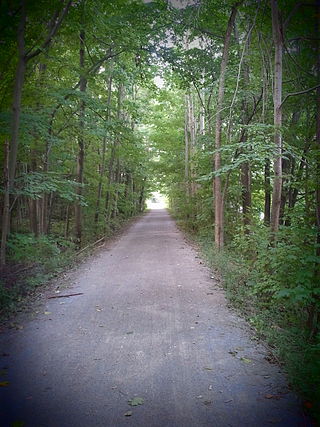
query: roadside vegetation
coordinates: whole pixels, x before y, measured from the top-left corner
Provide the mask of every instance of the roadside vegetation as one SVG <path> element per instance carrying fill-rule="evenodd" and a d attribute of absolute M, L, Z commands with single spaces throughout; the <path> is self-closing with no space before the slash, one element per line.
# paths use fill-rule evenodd
<path fill-rule="evenodd" d="M 2 167 L 1 218 L 2 230 L 1 257 L 0 309 L 5 312 L 15 308 L 19 300 L 67 266 L 90 244 L 112 235 L 130 218 L 142 212 L 151 189 L 148 141 L 141 125 L 141 119 L 147 106 L 147 91 L 153 89 L 152 71 L 147 62 L 148 51 L 144 49 L 157 37 L 151 27 L 158 7 L 147 7 L 140 2 L 52 1 L 43 0 L 38 2 L 1 2 L 1 34 L 0 57 L 2 66 L 1 103 L 1 146 L 0 159 Z"/>
<path fill-rule="evenodd" d="M 181 45 L 165 57 L 172 71 L 167 71 L 168 86 L 158 98 L 150 119 L 153 125 L 151 138 L 158 152 L 159 158 L 156 167 L 161 177 L 161 183 L 170 203 L 171 212 L 180 223 L 199 243 L 211 267 L 219 272 L 230 300 L 246 317 L 259 336 L 265 339 L 275 360 L 283 364 L 293 387 L 301 392 L 307 410 L 319 417 L 320 385 L 320 343 L 319 322 L 320 300 L 320 232 L 319 161 L 320 157 L 319 62 L 318 19 L 314 13 L 319 5 L 272 1 L 257 3 L 228 4 L 211 14 L 213 1 L 197 9 L 197 21 L 192 8 L 184 10 L 183 31 L 175 34 Z M 185 37 L 187 21 L 190 37 Z"/>

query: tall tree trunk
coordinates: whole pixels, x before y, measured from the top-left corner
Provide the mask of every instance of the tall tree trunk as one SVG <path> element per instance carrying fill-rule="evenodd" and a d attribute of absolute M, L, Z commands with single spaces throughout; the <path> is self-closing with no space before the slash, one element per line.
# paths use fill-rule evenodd
<path fill-rule="evenodd" d="M 83 191 L 82 184 L 83 186 L 84 170 L 84 160 L 85 152 L 84 142 L 85 120 L 85 103 L 84 99 L 80 99 L 79 126 L 78 147 L 77 170 L 77 182 L 80 184 L 77 188 L 77 194 L 80 199 L 82 195 Z M 87 82 L 85 75 L 85 32 L 82 28 L 80 31 L 80 50 L 79 48 L 80 70 L 81 73 L 80 78 L 80 91 L 84 94 L 86 90 Z M 78 247 L 81 247 L 82 235 L 82 212 L 80 200 L 79 199 L 75 205 L 75 229 L 76 239 Z"/>
<path fill-rule="evenodd" d="M 199 91 L 200 110 L 199 115 L 199 134 L 201 135 L 205 135 L 205 105 L 206 101 L 205 92 L 203 88 Z M 204 84 L 204 71 L 202 77 L 201 82 L 203 86 Z"/>
<path fill-rule="evenodd" d="M 69 237 L 69 204 L 67 204 L 65 218 L 64 233 L 64 237 L 67 238 Z"/>
<path fill-rule="evenodd" d="M 29 213 L 30 227 L 31 233 L 33 233 L 38 238 L 39 230 L 38 212 L 37 207 L 37 199 L 31 198 L 29 200 Z M 35 145 L 31 150 L 31 165 L 30 172 L 32 173 L 37 171 L 37 150 Z"/>
<path fill-rule="evenodd" d="M 196 144 L 196 127 L 194 107 L 194 97 L 192 93 L 193 92 L 190 92 L 189 97 L 189 119 L 190 141 L 190 166 L 191 188 L 191 195 L 193 199 L 196 193 L 195 172 L 195 164 L 194 160 Z M 196 208 L 193 202 L 192 204 L 192 208 Z M 194 213 L 193 211 L 193 215 L 194 217 Z"/>
<path fill-rule="evenodd" d="M 222 119 L 221 110 L 223 106 L 225 85 L 225 80 L 226 70 L 229 54 L 229 48 L 232 30 L 234 25 L 237 11 L 237 4 L 232 9 L 232 11 L 228 23 L 224 41 L 224 45 L 222 59 L 220 69 L 220 73 L 218 95 L 216 106 L 215 140 L 214 170 L 217 171 L 221 168 L 221 154 L 220 150 L 221 146 Z M 221 176 L 216 175 L 214 179 L 213 185 L 215 220 L 215 246 L 219 251 L 224 245 L 224 207 L 221 180 Z"/>
<path fill-rule="evenodd" d="M 270 226 L 271 214 L 271 190 L 270 169 L 270 160 L 266 158 L 265 162 L 264 171 L 264 223 L 266 226 Z"/>
<path fill-rule="evenodd" d="M 274 93 L 273 97 L 274 103 L 274 120 L 275 132 L 274 136 L 275 150 L 275 154 L 273 166 L 274 166 L 274 179 L 272 196 L 271 219 L 271 230 L 273 233 L 278 231 L 279 225 L 281 200 L 282 184 L 282 137 L 281 133 L 282 117 L 282 109 L 281 105 L 282 101 L 282 66 L 283 38 L 280 20 L 277 0 L 271 0 L 272 22 L 273 37 L 275 48 L 274 80 Z"/>
<path fill-rule="evenodd" d="M 145 195 L 145 187 L 146 177 L 144 177 L 143 180 L 140 192 L 138 204 L 139 208 L 139 210 L 141 213 L 144 209 Z"/>
<path fill-rule="evenodd" d="M 184 134 L 185 146 L 184 167 L 184 171 L 185 185 L 187 201 L 189 201 L 190 195 L 189 169 L 190 146 L 189 139 L 189 96 L 187 93 L 185 96 L 185 113 Z"/>
<path fill-rule="evenodd" d="M 1 249 L 0 266 L 4 265 L 6 261 L 6 243 L 10 228 L 10 193 L 13 189 L 16 167 L 18 148 L 18 141 L 20 118 L 20 112 L 22 92 L 25 75 L 26 64 L 25 53 L 25 43 L 24 39 L 25 35 L 26 19 L 25 1 L 21 0 L 21 12 L 17 35 L 18 55 L 18 60 L 15 77 L 12 111 L 11 138 L 8 153 L 8 180 L 5 192 L 4 199 L 2 222 L 2 230 Z"/>
<path fill-rule="evenodd" d="M 282 176 L 283 174 L 282 183 L 281 200 L 280 204 L 279 219 L 279 225 L 283 225 L 285 222 L 285 220 L 286 206 L 289 194 L 288 190 L 289 189 L 285 187 L 288 186 L 288 180 L 289 182 L 288 176 L 290 172 L 292 158 L 288 159 L 284 158 L 282 158 Z"/>
<path fill-rule="evenodd" d="M 317 237 L 317 244 L 318 242 L 317 251 L 317 255 L 320 256 L 320 89 L 318 86 L 316 93 L 316 187 L 316 215 Z M 316 0 L 317 9 L 316 20 L 316 37 L 318 37 L 317 56 L 317 75 L 320 79 L 320 45 L 319 41 L 320 27 L 320 0 Z M 320 278 L 320 264 L 318 264 L 318 274 Z"/>
<path fill-rule="evenodd" d="M 20 113 L 22 92 L 24 81 L 26 65 L 25 52 L 25 43 L 24 38 L 25 32 L 26 18 L 25 3 L 23 0 L 22 2 L 20 23 L 18 30 L 18 55 L 19 55 L 15 78 L 15 83 L 13 99 L 12 114 L 11 140 L 10 143 L 9 166 L 9 181 L 10 187 L 13 187 L 13 183 L 15 175 L 18 149 L 18 139 L 20 119 Z"/>
<path fill-rule="evenodd" d="M 117 159 L 115 173 L 114 177 L 115 189 L 113 201 L 113 203 L 111 216 L 114 220 L 119 214 L 118 206 L 119 196 L 119 189 L 121 182 L 121 168 L 119 156 Z"/>
<path fill-rule="evenodd" d="M 251 169 L 249 161 L 241 163 L 240 172 L 241 187 L 242 209 L 242 215 L 244 231 L 245 234 L 249 234 L 250 230 L 249 227 L 251 223 L 251 203 L 252 199 L 251 194 Z M 250 70 L 249 65 L 247 60 L 247 56 L 249 51 L 250 42 L 250 38 L 249 36 L 245 43 L 244 49 L 244 66 L 243 71 L 244 79 L 244 86 L 245 90 L 248 90 L 250 86 Z M 249 115 L 249 107 L 247 99 L 244 99 L 242 103 L 243 117 L 243 125 L 248 124 L 250 120 Z M 240 143 L 247 143 L 247 132 L 245 129 L 242 136 Z"/>
<path fill-rule="evenodd" d="M 315 208 L 316 218 L 316 228 L 317 232 L 316 243 L 317 243 L 316 250 L 316 256 L 320 257 L 320 88 L 317 88 L 316 95 L 316 168 L 316 183 L 315 198 L 316 204 Z M 310 338 L 316 337 L 320 329 L 319 322 L 319 294 L 315 292 L 312 294 L 313 301 L 308 308 L 308 314 L 307 325 L 310 331 Z M 317 38 L 317 58 L 316 67 L 318 79 L 320 78 L 320 44 L 319 40 L 320 30 L 320 0 L 315 0 L 317 11 L 316 15 L 315 35 Z M 320 263 L 316 261 L 314 271 L 314 282 L 316 287 L 320 280 Z"/>
<path fill-rule="evenodd" d="M 119 137 L 116 137 L 112 146 L 110 160 L 109 164 L 108 179 L 108 188 L 106 196 L 106 216 L 108 223 L 116 211 L 115 206 L 117 204 L 118 192 L 117 187 L 112 190 L 112 186 L 118 182 L 119 175 L 120 169 L 119 159 L 117 158 L 118 154 L 119 156 L 118 149 L 120 142 Z M 123 91 L 123 85 L 124 84 L 120 83 L 118 89 L 117 119 L 119 123 L 122 118 L 122 114 L 121 109 L 122 109 Z M 116 160 L 116 169 L 114 166 Z"/>
<path fill-rule="evenodd" d="M 54 197 L 54 193 L 51 192 L 50 195 L 48 205 L 48 212 L 47 227 L 47 231 L 48 235 L 50 233 L 51 223 L 52 215 L 53 211 Z"/>
<path fill-rule="evenodd" d="M 243 222 L 244 228 L 244 233 L 247 234 L 249 233 L 249 226 L 251 222 L 250 218 L 251 202 L 251 170 L 249 162 L 245 162 L 241 164 L 240 174 L 241 176 L 241 185 L 242 207 Z"/>
<path fill-rule="evenodd" d="M 37 224 L 38 222 L 37 229 L 38 233 L 42 234 L 46 232 L 47 206 L 47 193 L 43 193 L 41 199 L 36 199 L 37 217 Z M 46 69 L 46 64 L 40 62 L 38 68 L 39 73 L 37 83 L 37 89 L 39 90 L 40 94 L 44 87 L 44 80 Z M 36 145 L 34 148 L 34 159 L 37 164 L 38 150 L 39 150 Z M 41 103 L 37 102 L 36 108 L 36 112 L 40 112 L 42 107 Z M 48 170 L 45 170 L 46 166 L 45 155 L 44 160 L 42 166 L 42 170 L 45 174 Z M 36 139 L 39 136 L 37 134 Z"/>
<path fill-rule="evenodd" d="M 101 200 L 102 192 L 102 185 L 103 179 L 105 172 L 105 165 L 106 145 L 107 137 L 108 136 L 104 135 L 103 140 L 102 151 L 101 166 L 99 172 L 98 194 L 97 195 L 96 209 L 94 221 L 96 225 L 97 224 L 99 220 L 99 212 Z M 106 121 L 108 122 L 110 118 L 111 94 L 112 96 L 112 70 L 108 81 L 108 95 L 107 102 Z"/>
<path fill-rule="evenodd" d="M 7 236 L 9 227 L 10 209 L 10 200 L 9 177 L 9 145 L 8 141 L 5 141 L 4 148 L 4 164 L 3 171 L 4 189 L 3 208 L 2 229 L 1 252 L 0 256 L 1 260 L 1 266 L 5 265 L 6 246 Z"/>

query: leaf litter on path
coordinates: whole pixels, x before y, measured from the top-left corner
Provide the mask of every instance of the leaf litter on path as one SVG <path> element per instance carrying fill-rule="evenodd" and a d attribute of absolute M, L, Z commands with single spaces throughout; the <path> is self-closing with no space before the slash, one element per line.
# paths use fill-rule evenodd
<path fill-rule="evenodd" d="M 129 400 L 128 399 L 128 404 L 131 406 L 138 406 L 143 404 L 144 403 L 144 399 L 140 397 L 135 397 L 133 398 Z"/>
<path fill-rule="evenodd" d="M 239 359 L 245 363 L 249 363 L 248 364 L 252 362 L 252 360 L 244 357 L 242 357 Z"/>

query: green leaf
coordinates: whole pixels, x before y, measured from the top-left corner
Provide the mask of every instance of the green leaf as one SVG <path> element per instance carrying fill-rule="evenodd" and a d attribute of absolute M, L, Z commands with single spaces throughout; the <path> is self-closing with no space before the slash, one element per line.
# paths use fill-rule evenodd
<path fill-rule="evenodd" d="M 128 399 L 128 404 L 131 406 L 138 406 L 143 404 L 144 403 L 144 399 L 140 397 L 135 397 L 133 398 L 129 400 Z"/>
<path fill-rule="evenodd" d="M 242 357 L 239 359 L 245 363 L 249 363 L 248 364 L 252 362 L 252 360 L 244 357 Z"/>

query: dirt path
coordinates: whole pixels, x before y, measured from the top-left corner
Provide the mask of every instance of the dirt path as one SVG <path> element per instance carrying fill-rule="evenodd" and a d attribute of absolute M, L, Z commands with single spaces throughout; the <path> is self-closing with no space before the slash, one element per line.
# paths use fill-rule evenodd
<path fill-rule="evenodd" d="M 252 339 L 252 334 L 245 322 L 227 308 L 223 292 L 215 283 L 206 267 L 200 263 L 196 253 L 186 242 L 165 210 L 150 212 L 132 226 L 126 235 L 69 274 L 68 281 L 73 284 L 66 293 L 84 293 L 70 298 L 48 299 L 34 319 L 25 323 L 23 329 L 6 331 L 0 338 L 0 369 L 3 376 L 8 371 L 7 377 L 1 379 L 9 382 L 8 387 L 1 387 L 1 426 L 9 426 L 14 421 L 22 421 L 25 427 L 158 426 L 194 427 L 203 426 L 300 426 L 307 425 L 295 396 L 288 392 L 285 380 L 278 367 L 267 362 L 265 349 Z M 144 398 L 143 405 L 130 407 L 127 401 L 135 397 Z M 124 416 L 129 411 L 133 411 L 131 416 Z"/>

